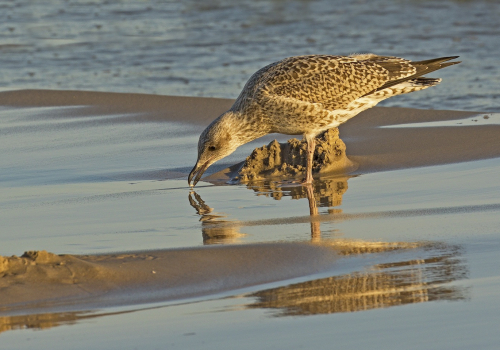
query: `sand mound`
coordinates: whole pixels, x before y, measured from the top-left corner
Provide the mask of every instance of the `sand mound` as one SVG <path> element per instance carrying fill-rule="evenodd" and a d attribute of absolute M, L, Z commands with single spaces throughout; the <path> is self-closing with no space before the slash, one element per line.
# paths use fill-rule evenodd
<path fill-rule="evenodd" d="M 278 244 L 258 244 L 239 246 L 220 246 L 209 248 L 189 248 L 159 251 L 133 252 L 104 255 L 58 255 L 42 251 L 27 252 L 21 256 L 0 257 L 0 314 L 14 313 L 18 310 L 39 309 L 78 309 L 85 305 L 89 307 L 99 307 L 113 305 L 127 305 L 145 302 L 169 300 L 181 297 L 188 297 L 207 294 L 306 275 L 329 266 L 336 260 L 338 255 L 330 249 L 308 244 L 280 243 Z"/>
<path fill-rule="evenodd" d="M 24 274 L 29 273 L 34 269 L 39 268 L 43 265 L 51 264 L 55 266 L 62 266 L 65 262 L 60 256 L 44 251 L 27 251 L 20 257 L 15 256 L 9 257 L 4 257 L 0 256 L 0 278 L 9 275 L 16 276 L 20 276 Z"/>
<path fill-rule="evenodd" d="M 127 305 L 197 296 L 303 276 L 332 268 L 340 255 L 346 255 L 416 248 L 420 244 L 394 243 L 350 242 L 346 241 L 337 246 L 336 242 L 324 242 L 268 243 L 175 249 L 158 251 L 132 252 L 104 255 L 58 255 L 42 251 L 27 252 L 22 256 L 0 257 L 0 316 L 17 315 L 22 310 L 41 310 L 46 309 L 66 311 L 117 305 Z"/>
<path fill-rule="evenodd" d="M 44 251 L 29 251 L 20 256 L 4 257 L 0 256 L 0 289 L 1 293 L 0 304 L 0 312 L 8 310 L 9 306 L 24 305 L 35 308 L 52 305 L 59 299 L 68 298 L 67 300 L 86 296 L 112 288 L 114 276 L 119 276 L 118 272 L 71 255 L 58 255 Z"/>
<path fill-rule="evenodd" d="M 95 278 L 100 274 L 99 268 L 90 263 L 85 262 L 70 255 L 58 255 L 44 251 L 27 251 L 20 257 L 15 256 L 9 257 L 4 257 L 0 256 L 0 278 L 9 277 L 14 280 L 18 284 L 28 281 L 31 283 L 45 283 L 53 281 L 66 284 L 76 284 L 80 276 Z M 4 284 L 0 279 L 0 288 Z"/>
<path fill-rule="evenodd" d="M 294 138 L 285 143 L 280 143 L 275 140 L 265 146 L 255 149 L 250 156 L 246 158 L 243 166 L 238 173 L 238 179 L 242 182 L 247 182 L 268 177 L 274 177 L 295 176 L 305 172 L 305 168 L 307 153 L 307 145 L 305 141 Z M 332 128 L 319 135 L 316 139 L 317 143 L 313 160 L 313 173 L 344 173 L 348 171 L 354 170 L 355 166 L 346 156 L 346 147 L 343 141 L 339 137 L 339 133 L 338 128 Z"/>

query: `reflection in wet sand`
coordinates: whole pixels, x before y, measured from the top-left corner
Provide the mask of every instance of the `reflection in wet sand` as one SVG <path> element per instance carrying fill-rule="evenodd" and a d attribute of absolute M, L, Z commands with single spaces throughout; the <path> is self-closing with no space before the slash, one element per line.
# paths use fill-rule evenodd
<path fill-rule="evenodd" d="M 309 186 L 303 186 L 295 183 L 291 183 L 272 181 L 255 181 L 247 184 L 247 188 L 251 189 L 261 195 L 272 198 L 276 200 L 281 200 L 284 196 L 289 196 L 293 199 L 310 198 L 310 191 L 309 187 L 312 187 L 312 191 L 318 202 L 320 207 L 334 207 L 342 204 L 342 197 L 348 188 L 347 180 L 351 177 L 338 177 L 334 178 L 321 178 L 316 180 Z"/>
<path fill-rule="evenodd" d="M 11 330 L 22 329 L 33 329 L 42 330 L 47 329 L 65 324 L 68 325 L 75 324 L 77 321 L 88 317 L 89 312 L 67 312 L 63 313 L 48 313 L 28 315 L 12 316 L 8 316 L 0 317 L 0 333 Z"/>
<path fill-rule="evenodd" d="M 244 296 L 256 298 L 255 302 L 244 307 L 251 309 L 260 308 L 277 310 L 276 316 L 327 314 L 332 313 L 361 311 L 392 306 L 442 300 L 455 301 L 469 299 L 469 293 L 467 288 L 448 285 L 449 283 L 467 278 L 468 270 L 462 258 L 462 247 L 442 243 L 408 242 L 371 242 L 340 239 L 322 241 L 318 206 L 334 207 L 341 204 L 342 196 L 347 189 L 347 178 L 316 181 L 310 186 L 288 186 L 274 182 L 254 183 L 246 186 L 262 195 L 279 200 L 284 196 L 290 196 L 295 199 L 308 198 L 311 230 L 311 241 L 316 244 L 331 246 L 341 255 L 352 256 L 370 253 L 381 253 L 404 249 L 418 249 L 423 258 L 373 265 L 370 270 L 341 276 L 334 276 L 257 292 Z M 219 216 L 206 216 L 213 210 L 205 204 L 198 195 L 194 194 L 200 204 L 196 205 L 190 196 L 190 202 L 203 219 L 208 217 L 201 226 L 206 226 L 205 221 L 214 224 Z M 328 209 L 329 216 L 342 211 L 338 209 Z M 217 229 L 233 229 L 231 225 L 218 227 Z"/>
<path fill-rule="evenodd" d="M 316 180 L 313 184 L 305 186 L 299 185 L 295 183 L 291 183 L 272 181 L 255 181 L 247 184 L 247 188 L 257 192 L 257 195 L 263 195 L 280 201 L 283 197 L 289 196 L 293 199 L 298 199 L 307 198 L 309 203 L 309 211 L 311 218 L 310 222 L 311 228 L 311 241 L 316 242 L 321 241 L 320 220 L 317 220 L 318 216 L 318 207 L 328 207 L 328 214 L 338 214 L 342 213 L 342 209 L 331 209 L 342 204 L 342 196 L 346 192 L 348 187 L 347 183 L 348 177 L 339 177 L 341 178 L 324 179 Z M 244 225 L 240 221 L 226 220 L 222 220 L 227 216 L 213 214 L 213 208 L 208 206 L 198 193 L 191 191 L 189 195 L 189 203 L 196 211 L 200 218 L 202 225 L 202 235 L 204 244 L 228 244 L 237 242 L 244 234 L 240 233 L 239 228 Z"/>
<path fill-rule="evenodd" d="M 410 249 L 420 254 L 423 258 L 406 260 L 374 265 L 366 271 L 319 279 L 256 292 L 244 295 L 245 298 L 256 298 L 254 303 L 243 306 L 247 309 L 269 309 L 276 310 L 275 316 L 306 315 L 361 311 L 378 308 L 441 300 L 456 301 L 469 299 L 469 290 L 464 287 L 446 285 L 449 283 L 465 279 L 468 275 L 468 269 L 462 256 L 463 248 L 442 243 L 370 242 L 346 240 L 336 241 L 330 245 L 342 255 L 356 256 L 361 254 L 376 253 Z M 75 324 L 83 320 L 153 309 L 168 308 L 169 304 L 123 311 L 105 313 L 93 311 L 62 312 L 7 316 L 0 317 L 0 332 L 27 328 L 41 330 L 59 326 Z M 239 311 L 242 307 L 236 307 Z"/>
<path fill-rule="evenodd" d="M 281 183 L 274 181 L 270 181 L 252 182 L 247 184 L 247 188 L 252 189 L 260 195 L 264 195 L 272 198 L 276 200 L 280 200 L 285 196 L 289 196 L 293 199 L 307 198 L 309 203 L 309 211 L 311 218 L 310 227 L 311 225 L 311 241 L 316 242 L 321 240 L 320 220 L 315 220 L 318 216 L 318 206 L 323 207 L 327 207 L 330 214 L 337 214 L 343 211 L 340 209 L 331 209 L 342 204 L 342 197 L 348 188 L 347 181 L 349 177 L 337 177 L 335 178 L 324 178 L 315 180 L 313 183 L 305 186 L 294 184 Z"/>
<path fill-rule="evenodd" d="M 313 186 L 311 185 L 307 185 L 306 188 L 308 201 L 309 201 L 310 216 L 313 218 L 318 215 L 318 211 L 317 204 L 314 194 Z M 319 242 L 321 239 L 321 237 L 320 222 L 318 221 L 311 220 L 310 227 L 311 225 L 311 240 L 314 242 Z"/>
<path fill-rule="evenodd" d="M 402 261 L 393 263 L 375 265 L 367 272 L 358 272 L 346 275 L 330 277 L 256 292 L 245 296 L 256 298 L 254 303 L 245 306 L 250 309 L 263 308 L 276 310 L 275 316 L 288 316 L 324 314 L 361 311 L 379 308 L 417 303 L 444 300 L 451 301 L 468 300 L 470 291 L 464 287 L 445 285 L 449 283 L 467 278 L 468 270 L 460 256 L 462 252 L 460 247 L 437 243 L 424 246 L 425 253 L 430 255 L 423 259 Z"/>
<path fill-rule="evenodd" d="M 191 191 L 188 198 L 190 205 L 196 210 L 197 214 L 201 216 L 200 218 L 202 229 L 203 242 L 205 245 L 225 243 L 226 244 L 236 243 L 240 237 L 244 236 L 246 235 L 239 232 L 240 227 L 237 221 L 222 220 L 226 216 L 213 214 L 213 208 L 209 207 L 201 197 L 196 192 Z M 224 223 L 231 223 L 231 225 L 224 225 Z"/>
<path fill-rule="evenodd" d="M 39 330 L 43 330 L 64 325 L 73 325 L 83 320 L 103 317 L 104 316 L 111 316 L 132 313 L 138 311 L 162 308 L 162 306 L 155 306 L 146 308 L 104 313 L 100 312 L 90 311 L 62 312 L 52 313 L 46 313 L 25 315 L 5 316 L 0 317 L 0 333 L 13 330 L 30 329 Z"/>

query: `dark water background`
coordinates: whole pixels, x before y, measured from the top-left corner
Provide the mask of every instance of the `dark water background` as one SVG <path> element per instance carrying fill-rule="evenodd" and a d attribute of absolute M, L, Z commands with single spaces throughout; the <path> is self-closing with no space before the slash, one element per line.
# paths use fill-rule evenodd
<path fill-rule="evenodd" d="M 0 0 L 0 91 L 22 89 L 69 89 L 235 98 L 251 74 L 264 65 L 288 56 L 316 53 L 341 54 L 372 52 L 384 55 L 394 55 L 416 60 L 449 55 L 461 55 L 462 64 L 434 74 L 445 79 L 441 86 L 420 93 L 388 100 L 383 105 L 421 108 L 498 111 L 500 98 L 500 70 L 498 63 L 500 52 L 500 1 L 477 1 L 453 0 L 415 1 L 405 0 L 303 1 L 273 0 L 251 1 L 211 0 L 207 1 L 122 1 Z"/>

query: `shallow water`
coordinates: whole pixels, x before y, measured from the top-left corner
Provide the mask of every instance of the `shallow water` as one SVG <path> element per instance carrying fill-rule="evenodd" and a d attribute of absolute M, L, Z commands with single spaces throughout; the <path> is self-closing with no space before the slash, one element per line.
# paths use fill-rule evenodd
<path fill-rule="evenodd" d="M 282 0 L 242 1 L 219 0 L 215 1 L 72 1 L 50 0 L 40 2 L 22 1 L 0 1 L 0 90 L 40 88 L 149 93 L 184 96 L 236 97 L 250 75 L 263 66 L 288 56 L 316 53 L 329 54 L 349 54 L 355 52 L 374 52 L 378 54 L 400 56 L 416 60 L 442 56 L 460 55 L 463 64 L 432 74 L 445 79 L 441 86 L 414 94 L 398 97 L 382 103 L 387 106 L 498 112 L 500 93 L 500 71 L 497 62 L 500 55 L 498 19 L 500 15 L 500 4 L 494 0 L 447 0 L 425 1 L 402 0 L 356 1 L 288 1 Z"/>
<path fill-rule="evenodd" d="M 332 344 L 349 349 L 364 346 L 392 349 L 434 347 L 446 349 L 496 348 L 499 340 L 497 332 L 500 305 L 497 292 L 500 286 L 499 176 L 500 162 L 498 158 L 456 164 L 373 173 L 352 177 L 326 177 L 315 182 L 314 195 L 318 215 L 311 218 L 311 199 L 303 187 L 270 181 L 249 185 L 217 186 L 201 181 L 193 193 L 186 185 L 187 159 L 194 160 L 200 126 L 167 122 L 137 122 L 125 114 L 96 116 L 83 106 L 54 108 L 4 108 L 1 112 L 1 132 L 2 166 L 0 212 L 0 255 L 21 254 L 24 250 L 46 249 L 55 253 L 80 254 L 201 246 L 274 242 L 297 242 L 332 245 L 340 249 L 340 258 L 331 266 L 319 272 L 307 275 L 196 298 L 123 307 L 9 316 L 0 315 L 1 346 L 10 349 L 44 348 L 67 349 L 69 338 L 73 348 L 217 348 L 233 346 L 237 342 L 242 349 L 269 347 L 330 349 Z M 255 146 L 267 142 L 260 140 L 238 150 L 227 162 L 231 164 L 242 159 Z"/>

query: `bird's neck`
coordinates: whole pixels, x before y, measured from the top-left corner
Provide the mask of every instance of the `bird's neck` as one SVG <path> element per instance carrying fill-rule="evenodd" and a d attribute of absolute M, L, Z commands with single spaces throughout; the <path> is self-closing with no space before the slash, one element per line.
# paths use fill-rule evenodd
<path fill-rule="evenodd" d="M 219 122 L 225 130 L 229 130 L 232 137 L 237 144 L 242 145 L 256 139 L 269 133 L 270 129 L 263 116 L 259 115 L 257 111 L 248 111 L 244 112 L 236 111 L 229 111 L 221 116 L 220 117 Z"/>

